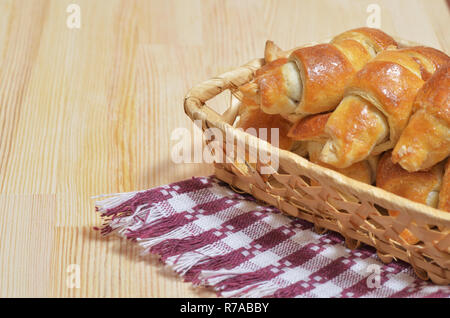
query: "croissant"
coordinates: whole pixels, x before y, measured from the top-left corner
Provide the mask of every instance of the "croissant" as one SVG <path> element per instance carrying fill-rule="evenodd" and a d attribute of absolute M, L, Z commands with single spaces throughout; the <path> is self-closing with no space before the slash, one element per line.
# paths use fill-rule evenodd
<path fill-rule="evenodd" d="M 329 111 L 335 108 L 342 98 L 345 90 L 355 74 L 359 70 L 372 58 L 385 49 L 397 47 L 396 41 L 380 30 L 369 28 L 361 28 L 345 32 L 337 36 L 329 43 L 300 48 L 290 53 L 286 60 L 287 53 L 273 47 L 273 43 L 266 45 L 273 51 L 264 55 L 274 63 L 278 63 L 278 67 L 269 66 L 270 70 L 264 70 L 261 74 L 256 74 L 255 79 L 244 87 L 241 91 L 257 101 L 263 111 L 270 114 L 280 114 L 292 120 L 296 120 L 309 114 L 315 114 Z"/>
<path fill-rule="evenodd" d="M 269 40 L 267 40 L 265 46 L 264 55 L 264 59 L 266 63 L 269 63 L 282 58 L 288 58 L 290 54 L 294 51 L 298 49 L 299 48 L 290 49 L 292 50 L 285 51 L 278 47 L 273 41 Z"/>
<path fill-rule="evenodd" d="M 398 163 L 406 170 L 412 172 L 430 168 L 450 155 L 450 63 L 437 71 L 424 85 L 417 94 L 413 107 L 413 114 L 410 119 L 408 124 L 402 133 L 393 151 L 392 157 L 393 163 Z"/>
<path fill-rule="evenodd" d="M 361 69 L 356 75 L 346 91 L 345 96 L 327 122 L 325 130 L 329 137 L 321 153 L 320 160 L 339 168 L 345 168 L 355 163 L 365 159 L 371 154 L 376 155 L 393 148 L 407 124 L 412 111 L 413 103 L 417 93 L 426 81 L 437 69 L 450 61 L 447 55 L 435 49 L 426 47 L 415 47 L 409 48 L 383 51 Z"/>
<path fill-rule="evenodd" d="M 346 176 L 364 183 L 368 184 L 372 184 L 375 180 L 376 168 L 376 157 L 373 158 L 375 161 L 370 160 L 366 160 L 356 163 L 351 166 L 347 168 L 339 169 L 331 166 L 319 160 L 320 153 L 323 147 L 323 143 L 318 142 L 314 141 L 307 142 L 307 150 L 309 157 L 310 161 L 319 165 L 336 171 Z"/>
<path fill-rule="evenodd" d="M 276 52 L 270 53 L 266 52 L 265 55 L 270 55 L 266 59 L 267 63 L 260 68 L 255 72 L 255 80 L 247 83 L 239 87 L 239 91 L 243 94 L 243 98 L 259 106 L 260 102 L 259 92 L 259 88 L 257 83 L 257 79 L 263 76 L 267 73 L 269 73 L 279 68 L 288 62 L 288 58 L 282 57 L 272 60 L 273 54 L 277 54 Z"/>
<path fill-rule="evenodd" d="M 296 122 L 290 129 L 287 136 L 292 139 L 306 144 L 307 153 L 311 162 L 315 163 L 338 172 L 356 180 L 369 184 L 373 183 L 375 180 L 376 164 L 376 158 L 374 157 L 355 164 L 347 168 L 342 169 L 338 169 L 322 162 L 319 158 L 323 146 L 326 139 L 326 135 L 324 131 L 325 125 L 331 113 L 326 113 L 324 114 L 312 115 L 304 118 Z"/>
<path fill-rule="evenodd" d="M 324 131 L 326 123 L 331 115 L 331 113 L 327 113 L 323 114 L 312 115 L 297 121 L 290 129 L 288 133 L 289 137 L 299 141 L 318 141 L 323 142 L 326 140 L 327 136 Z"/>
<path fill-rule="evenodd" d="M 445 168 L 445 172 L 442 181 L 442 185 L 439 197 L 439 203 L 438 208 L 445 211 L 450 212 L 450 159 L 448 159 Z"/>
<path fill-rule="evenodd" d="M 411 200 L 420 203 L 433 207 L 437 207 L 441 190 L 442 182 L 443 165 L 439 164 L 432 167 L 429 171 L 409 172 L 403 169 L 400 165 L 393 163 L 390 150 L 382 156 L 379 162 L 377 171 L 376 184 L 380 188 Z M 419 240 L 408 230 L 406 229 L 399 235 L 410 244 L 415 244 Z M 391 216 L 397 216 L 399 211 L 388 211 Z M 439 205 L 443 204 L 445 206 L 446 203 L 440 202 Z M 447 212 L 450 210 L 447 206 Z M 448 194 L 447 199 L 448 202 Z"/>
<path fill-rule="evenodd" d="M 236 124 L 236 128 L 241 128 L 248 132 L 256 134 L 256 136 L 261 138 L 259 128 L 266 128 L 267 132 L 266 141 L 271 142 L 272 140 L 271 129 L 274 128 L 278 129 L 278 148 L 288 150 L 292 148 L 294 141 L 288 136 L 288 132 L 292 124 L 284 118 L 279 115 L 272 115 L 264 113 L 261 109 L 250 100 L 246 100 L 244 99 L 240 106 L 238 114 L 239 115 L 239 119 Z M 253 129 L 253 131 L 249 131 L 249 129 Z"/>

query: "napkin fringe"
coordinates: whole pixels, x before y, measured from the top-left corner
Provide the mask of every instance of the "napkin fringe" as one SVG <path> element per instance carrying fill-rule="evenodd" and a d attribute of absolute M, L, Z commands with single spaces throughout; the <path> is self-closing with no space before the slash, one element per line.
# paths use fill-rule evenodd
<path fill-rule="evenodd" d="M 142 249 L 142 256 L 149 253 L 158 255 L 163 263 L 192 284 L 210 287 L 215 290 L 218 295 L 229 297 L 263 297 L 272 294 L 278 289 L 267 280 L 266 273 L 262 272 L 250 272 L 237 269 L 225 269 L 229 264 L 229 258 L 210 245 L 203 246 L 204 240 L 203 236 L 193 237 L 184 229 L 179 227 L 179 222 L 172 216 L 171 218 L 153 204 L 144 203 L 146 196 L 145 192 L 131 192 L 115 195 L 96 202 L 96 209 L 101 215 L 104 221 L 101 231 L 102 235 L 108 235 L 114 232 L 118 235 L 127 239 L 135 240 Z M 241 288 L 244 282 L 245 287 Z"/>

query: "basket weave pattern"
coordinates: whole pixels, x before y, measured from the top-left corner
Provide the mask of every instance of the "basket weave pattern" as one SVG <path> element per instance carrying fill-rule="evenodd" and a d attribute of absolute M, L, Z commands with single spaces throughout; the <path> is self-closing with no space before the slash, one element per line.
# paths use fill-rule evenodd
<path fill-rule="evenodd" d="M 204 104 L 209 100 L 227 89 L 234 93 L 237 87 L 251 80 L 255 71 L 265 62 L 261 59 L 256 59 L 243 66 L 204 82 L 191 89 L 185 98 L 184 107 L 186 114 L 193 120 L 200 120 L 203 129 L 215 127 L 241 141 L 249 148 L 256 143 L 269 152 L 277 152 L 279 159 L 279 168 L 270 175 L 261 174 L 261 164 L 254 165 L 246 164 L 244 170 L 233 162 L 215 163 L 216 176 L 237 190 L 249 193 L 258 199 L 276 207 L 288 214 L 314 223 L 316 231 L 321 232 L 331 230 L 339 233 L 345 237 L 346 245 L 350 248 L 357 248 L 361 242 L 375 247 L 381 260 L 386 263 L 398 258 L 411 264 L 419 277 L 424 280 L 429 279 L 438 284 L 450 284 L 450 214 L 394 195 L 376 187 L 359 182 L 331 170 L 312 163 L 296 154 L 276 148 L 257 138 L 232 127 L 237 114 L 237 107 L 232 106 L 222 116 Z M 406 228 L 421 241 L 413 246 L 401 238 L 400 233 Z M 394 210 L 399 212 L 399 216 L 391 217 L 386 210 Z"/>

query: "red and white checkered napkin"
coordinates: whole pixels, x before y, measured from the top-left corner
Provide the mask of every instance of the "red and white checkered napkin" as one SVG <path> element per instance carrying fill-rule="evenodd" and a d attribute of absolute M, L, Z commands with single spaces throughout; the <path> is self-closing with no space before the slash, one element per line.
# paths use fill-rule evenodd
<path fill-rule="evenodd" d="M 450 297 L 450 286 L 436 286 L 429 282 L 422 281 L 415 276 L 411 267 L 404 262 L 393 262 L 386 265 L 379 261 L 374 250 L 366 246 L 352 251 L 344 247 L 343 240 L 338 234 L 331 233 L 320 235 L 313 232 L 311 223 L 286 216 L 275 208 L 261 205 L 250 196 L 235 193 L 225 184 L 212 177 L 204 177 L 183 181 L 145 191 L 120 194 L 97 203 L 97 209 L 108 223 L 101 231 L 105 234 L 113 232 L 135 241 L 144 248 L 144 253 L 152 253 L 160 255 L 163 262 L 172 268 L 187 281 L 200 285 L 210 286 L 220 295 L 227 297 Z"/>

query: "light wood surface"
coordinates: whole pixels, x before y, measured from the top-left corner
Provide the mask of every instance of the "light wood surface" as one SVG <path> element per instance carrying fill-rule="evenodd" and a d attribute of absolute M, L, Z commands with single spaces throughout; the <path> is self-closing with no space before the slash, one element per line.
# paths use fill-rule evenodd
<path fill-rule="evenodd" d="M 139 251 L 133 244 L 112 237 L 103 239 L 93 228 L 101 223 L 93 208 L 92 195 L 144 189 L 197 175 L 210 175 L 213 167 L 203 164 L 173 164 L 170 158 L 171 132 L 178 127 L 193 128 L 182 107 L 183 95 L 194 84 L 262 55 L 265 39 L 271 39 L 285 48 L 328 37 L 347 29 L 365 25 L 369 14 L 365 11 L 370 3 L 380 4 L 382 29 L 393 35 L 435 47 L 450 53 L 450 16 L 446 2 L 440 0 L 406 1 L 299 1 L 258 1 L 168 0 L 152 1 L 102 0 L 9 0 L 0 0 L 0 297 L 181 297 L 214 296 L 210 291 L 192 287 L 161 266 L 155 258 L 139 256 Z M 66 26 L 67 5 L 77 3 L 81 10 L 81 29 L 71 29 Z M 67 288 L 68 268 L 69 264 L 78 264 L 80 269 L 80 288 Z M 218 110 L 224 110 L 224 99 L 212 103 Z"/>

